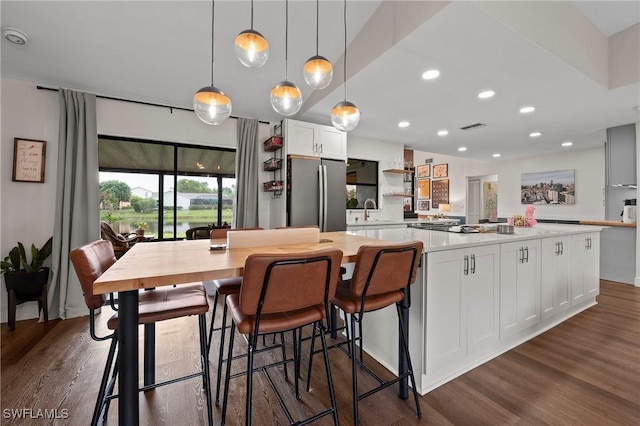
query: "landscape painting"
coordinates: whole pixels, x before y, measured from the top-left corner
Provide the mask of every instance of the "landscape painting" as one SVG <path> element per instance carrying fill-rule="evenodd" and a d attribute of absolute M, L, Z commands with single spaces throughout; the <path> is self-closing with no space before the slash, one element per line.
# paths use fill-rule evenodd
<path fill-rule="evenodd" d="M 575 170 L 570 170 L 564 170 L 529 173 L 523 173 L 521 179 L 521 204 L 530 204 L 541 205 L 545 204 L 558 205 L 575 205 Z"/>

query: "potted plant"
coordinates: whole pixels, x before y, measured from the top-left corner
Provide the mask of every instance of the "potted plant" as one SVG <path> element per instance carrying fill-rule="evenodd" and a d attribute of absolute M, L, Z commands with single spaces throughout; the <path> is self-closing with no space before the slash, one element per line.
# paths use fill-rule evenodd
<path fill-rule="evenodd" d="M 143 221 L 138 221 L 134 223 L 136 230 L 135 232 L 140 236 L 144 236 L 145 229 L 146 229 L 148 225 L 147 222 Z"/>
<path fill-rule="evenodd" d="M 8 295 L 9 313 L 8 311 L 10 331 L 15 329 L 15 315 L 16 305 L 27 301 L 38 300 L 39 306 L 44 312 L 45 321 L 48 320 L 46 301 L 46 287 L 49 277 L 49 268 L 43 266 L 44 261 L 52 254 L 52 236 L 39 250 L 33 243 L 30 247 L 31 260 L 27 260 L 27 253 L 24 246 L 21 242 L 10 250 L 8 255 L 0 263 L 0 273 L 3 274 Z"/>

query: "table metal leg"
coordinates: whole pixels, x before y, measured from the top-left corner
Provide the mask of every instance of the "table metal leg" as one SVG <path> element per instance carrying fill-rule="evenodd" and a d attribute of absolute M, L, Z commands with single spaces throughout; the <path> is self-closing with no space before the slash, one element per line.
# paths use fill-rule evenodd
<path fill-rule="evenodd" d="M 147 386 L 155 383 L 155 323 L 153 324 L 144 324 L 144 385 Z"/>
<path fill-rule="evenodd" d="M 119 308 L 118 312 L 119 318 L 119 387 L 118 412 L 119 426 L 139 425 L 138 379 L 138 304 L 139 300 L 138 295 L 138 290 L 119 292 Z"/>

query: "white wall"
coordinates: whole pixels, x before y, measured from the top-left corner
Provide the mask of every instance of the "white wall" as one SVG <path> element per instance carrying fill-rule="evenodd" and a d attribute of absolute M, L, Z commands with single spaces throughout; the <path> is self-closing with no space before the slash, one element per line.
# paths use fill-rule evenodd
<path fill-rule="evenodd" d="M 35 83 L 6 79 L 1 79 L 1 104 L 0 193 L 0 256 L 5 257 L 18 240 L 28 244 L 42 245 L 53 233 L 53 220 L 55 205 L 55 184 L 57 172 L 58 118 L 58 92 L 38 90 Z M 97 125 L 99 134 L 211 146 L 236 148 L 237 120 L 230 120 L 219 126 L 209 126 L 203 123 L 191 112 L 102 99 L 97 99 Z M 11 182 L 14 137 L 46 141 L 45 184 Z M 20 320 L 37 317 L 37 302 L 28 302 L 18 306 L 16 319 Z M 260 224 L 267 227 L 270 219 L 268 206 L 270 194 L 259 192 Z M 0 321 L 7 322 L 6 302 L 6 290 L 3 284 L 0 294 L 3 302 L 0 306 Z M 262 124 L 258 127 L 260 143 L 270 135 L 271 125 Z M 52 318 L 57 317 L 57 312 L 49 312 Z"/>
<path fill-rule="evenodd" d="M 466 177 L 471 176 L 479 176 L 495 174 L 495 166 L 493 162 L 480 161 L 420 151 L 415 150 L 414 153 L 414 166 L 425 164 L 425 160 L 432 159 L 432 165 L 448 163 L 449 185 L 449 203 L 451 206 L 451 212 L 447 215 L 454 216 L 466 216 L 466 189 L 467 182 Z M 438 214 L 437 210 L 421 211 L 420 214 Z M 498 203 L 500 206 L 500 195 L 498 195 Z M 498 177 L 499 182 L 501 177 Z"/>
<path fill-rule="evenodd" d="M 495 161 L 494 169 L 498 176 L 498 217 L 505 217 L 515 214 L 524 214 L 525 206 L 520 203 L 521 173 L 539 172 L 571 169 L 575 169 L 576 205 L 536 205 L 535 217 L 546 219 L 581 220 L 604 220 L 605 216 L 604 198 L 605 176 L 605 156 L 604 147 L 579 150 L 568 150 L 563 153 L 505 161 Z"/>
<path fill-rule="evenodd" d="M 378 220 L 397 220 L 402 221 L 404 218 L 402 197 L 386 197 L 381 194 L 388 192 L 402 192 L 403 184 L 403 175 L 394 173 L 383 173 L 384 169 L 395 168 L 389 163 L 397 159 L 404 160 L 404 148 L 402 144 L 394 143 L 386 141 L 364 138 L 355 136 L 349 134 L 347 137 L 347 157 L 357 159 L 378 161 L 378 181 L 379 185 L 378 210 L 370 210 L 370 218 Z M 347 223 L 353 222 L 356 217 L 363 220 L 363 210 L 347 210 Z"/>

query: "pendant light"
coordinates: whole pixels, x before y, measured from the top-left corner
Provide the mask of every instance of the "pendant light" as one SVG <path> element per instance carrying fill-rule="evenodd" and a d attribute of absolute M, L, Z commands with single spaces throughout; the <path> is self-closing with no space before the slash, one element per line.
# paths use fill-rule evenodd
<path fill-rule="evenodd" d="M 331 82 L 333 75 L 333 67 L 330 61 L 318 54 L 319 46 L 319 0 L 316 0 L 316 55 L 311 57 L 304 65 L 303 70 L 304 79 L 308 85 L 314 89 L 322 89 L 327 87 Z"/>
<path fill-rule="evenodd" d="M 270 102 L 274 110 L 279 114 L 285 116 L 293 116 L 300 110 L 303 100 L 301 91 L 295 84 L 287 80 L 288 45 L 288 0 L 286 0 L 285 5 L 285 80 L 278 83 L 271 89 Z"/>
<path fill-rule="evenodd" d="M 193 96 L 193 107 L 198 118 L 207 124 L 214 125 L 218 125 L 224 122 L 230 116 L 232 109 L 231 99 L 213 85 L 214 67 L 214 36 L 215 0 L 212 0 L 212 20 L 211 53 L 211 85 L 201 89 Z"/>
<path fill-rule="evenodd" d="M 258 68 L 263 66 L 267 61 L 269 54 L 269 45 L 266 39 L 258 32 L 253 29 L 253 19 L 254 15 L 253 4 L 253 0 L 251 0 L 251 29 L 243 31 L 236 37 L 234 49 L 237 57 L 244 66 L 251 68 Z"/>
<path fill-rule="evenodd" d="M 345 100 L 335 105 L 331 112 L 331 120 L 334 127 L 339 130 L 348 132 L 354 129 L 358 125 L 360 117 L 360 113 L 356 105 L 346 100 L 347 95 L 346 88 L 346 83 L 347 75 L 346 71 L 347 67 L 347 23 L 346 0 L 344 0 L 344 55 L 343 62 L 344 94 Z"/>

